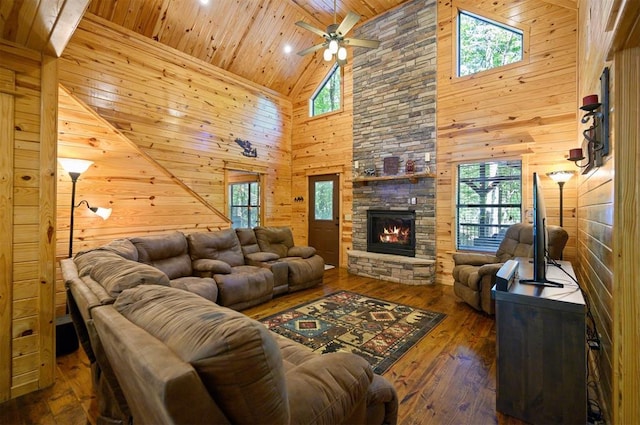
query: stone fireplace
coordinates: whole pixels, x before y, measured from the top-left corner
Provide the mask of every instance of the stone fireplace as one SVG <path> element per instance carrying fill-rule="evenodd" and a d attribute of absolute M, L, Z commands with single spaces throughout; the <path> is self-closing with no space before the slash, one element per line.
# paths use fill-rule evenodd
<path fill-rule="evenodd" d="M 436 154 L 435 150 L 436 130 L 436 0 L 414 0 L 356 28 L 355 37 L 379 39 L 381 43 L 378 49 L 355 49 L 353 61 L 353 158 L 354 162 L 352 250 L 348 253 L 349 273 L 409 284 L 429 284 L 435 282 L 435 190 Z M 412 242 L 414 247 L 411 253 L 397 249 L 403 244 L 385 242 L 372 244 L 367 235 L 369 228 L 367 216 L 380 209 L 413 216 Z M 384 166 L 389 158 L 400 164 L 396 170 L 391 171 Z M 381 235 L 390 241 L 397 237 L 392 230 Z M 380 178 L 362 179 L 366 167 L 366 175 Z M 405 167 L 410 160 L 412 165 L 409 170 Z"/>

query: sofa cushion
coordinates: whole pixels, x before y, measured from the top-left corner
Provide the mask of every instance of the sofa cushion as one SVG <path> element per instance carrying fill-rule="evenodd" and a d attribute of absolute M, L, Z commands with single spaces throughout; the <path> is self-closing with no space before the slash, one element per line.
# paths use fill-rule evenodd
<path fill-rule="evenodd" d="M 189 246 L 189 252 L 193 261 L 201 259 L 211 259 L 223 261 L 232 266 L 240 266 L 245 264 L 243 255 L 238 238 L 234 229 L 225 229 L 220 231 L 210 232 L 202 232 L 189 234 L 187 238 Z"/>
<path fill-rule="evenodd" d="M 151 265 L 161 270 L 171 279 L 192 275 L 191 260 L 188 253 L 188 246 L 186 238 L 181 232 L 174 232 L 169 234 L 155 235 L 140 237 L 135 237 L 130 239 L 137 249 L 140 262 Z"/>
<path fill-rule="evenodd" d="M 260 248 L 257 242 L 254 230 L 250 228 L 236 228 L 236 234 L 239 240 L 243 254 L 246 256 L 249 254 L 251 254 L 260 252 Z"/>
<path fill-rule="evenodd" d="M 280 258 L 288 256 L 289 249 L 294 246 L 293 236 L 290 227 L 269 227 L 257 226 L 254 230 L 257 241 L 261 251 L 272 252 L 277 254 Z"/>
<path fill-rule="evenodd" d="M 210 259 L 199 259 L 192 262 L 193 269 L 199 276 L 204 277 L 210 277 L 214 274 L 226 274 L 231 273 L 232 269 L 231 265 L 223 261 Z"/>
<path fill-rule="evenodd" d="M 199 295 L 204 298 L 213 302 L 217 302 L 218 290 L 215 279 L 204 277 L 205 278 L 188 276 L 170 280 L 170 287 L 181 289 Z"/>
<path fill-rule="evenodd" d="M 275 260 L 277 260 L 280 258 L 277 254 L 270 252 L 254 252 L 256 253 L 246 254 L 246 259 L 247 259 L 254 263 L 260 263 L 267 262 Z"/>
<path fill-rule="evenodd" d="M 143 284 L 149 284 L 169 286 L 170 283 L 167 275 L 158 269 L 151 266 L 126 259 L 114 254 L 116 258 L 109 258 L 105 256 L 100 260 L 95 263 L 90 273 L 91 278 L 102 285 L 110 296 L 117 297 L 123 290 Z"/>
<path fill-rule="evenodd" d="M 200 376 L 205 386 L 220 408 L 232 423 L 289 423 L 289 407 L 281 354 L 277 344 L 265 326 L 241 314 L 210 302 L 199 296 L 172 288 L 156 286 L 141 286 L 123 292 L 113 306 L 131 321 L 162 341 L 184 361 L 191 363 Z"/>

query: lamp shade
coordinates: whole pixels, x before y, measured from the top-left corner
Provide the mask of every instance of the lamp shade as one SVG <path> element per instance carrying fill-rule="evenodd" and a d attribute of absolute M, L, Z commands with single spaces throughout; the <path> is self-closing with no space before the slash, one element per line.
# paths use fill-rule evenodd
<path fill-rule="evenodd" d="M 323 53 L 323 56 L 324 60 L 328 62 L 332 60 L 333 55 L 329 49 L 325 49 Z"/>
<path fill-rule="evenodd" d="M 108 219 L 112 213 L 112 209 L 110 208 L 106 208 L 99 207 L 95 208 L 90 208 L 95 214 L 99 216 L 104 220 Z"/>
<path fill-rule="evenodd" d="M 337 40 L 332 40 L 329 42 L 328 49 L 330 51 L 332 55 L 333 54 L 337 53 L 339 49 L 339 45 Z"/>
<path fill-rule="evenodd" d="M 345 47 L 341 46 L 338 50 L 337 55 L 338 60 L 346 60 L 347 56 L 347 51 Z"/>
<path fill-rule="evenodd" d="M 62 167 L 69 173 L 76 173 L 80 174 L 86 171 L 93 163 L 93 161 L 80 159 L 70 158 L 57 158 Z"/>
<path fill-rule="evenodd" d="M 556 171 L 548 173 L 547 174 L 548 178 L 549 177 L 557 183 L 564 183 L 571 179 L 572 177 L 575 173 L 574 171 L 568 171 L 564 170 L 562 171 Z"/>

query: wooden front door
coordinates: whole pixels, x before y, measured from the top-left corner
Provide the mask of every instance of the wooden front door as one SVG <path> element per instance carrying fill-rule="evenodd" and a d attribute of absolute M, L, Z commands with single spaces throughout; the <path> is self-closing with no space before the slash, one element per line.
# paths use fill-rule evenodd
<path fill-rule="evenodd" d="M 317 254 L 324 258 L 326 264 L 339 266 L 339 236 L 340 224 L 339 220 L 340 216 L 339 203 L 339 174 L 309 176 L 309 245 L 316 248 Z"/>

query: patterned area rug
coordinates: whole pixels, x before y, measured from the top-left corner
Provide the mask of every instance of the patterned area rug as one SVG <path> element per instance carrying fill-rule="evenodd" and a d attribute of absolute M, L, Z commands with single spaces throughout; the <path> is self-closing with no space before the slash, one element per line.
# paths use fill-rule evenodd
<path fill-rule="evenodd" d="M 322 353 L 341 351 L 353 352 L 365 358 L 372 366 L 375 372 L 380 374 L 384 372 L 415 344 L 445 318 L 445 314 L 422 310 L 404 305 L 390 302 L 347 291 L 340 291 L 319 299 L 290 309 L 261 320 L 270 330 Z"/>

